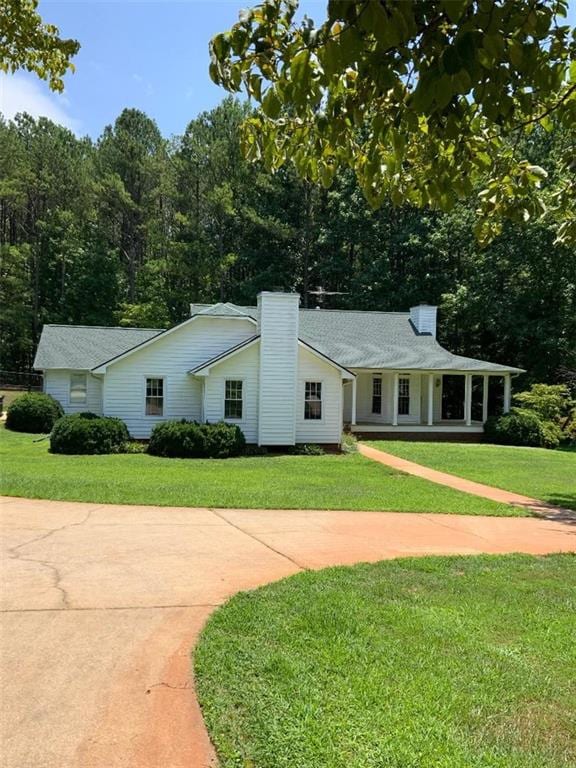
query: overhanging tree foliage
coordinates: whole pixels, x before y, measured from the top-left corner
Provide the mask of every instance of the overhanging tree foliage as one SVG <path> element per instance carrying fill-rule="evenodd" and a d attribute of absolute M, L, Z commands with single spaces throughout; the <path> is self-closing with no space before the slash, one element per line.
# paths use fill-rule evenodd
<path fill-rule="evenodd" d="M 210 72 L 214 81 L 232 92 L 246 91 L 261 107 L 244 125 L 243 146 L 248 159 L 262 159 L 268 169 L 277 170 L 289 158 L 302 177 L 330 187 L 339 168 L 352 167 L 368 202 L 376 208 L 386 200 L 449 210 L 459 198 L 467 198 L 481 185 L 475 234 L 485 242 L 501 231 L 503 218 L 521 222 L 540 217 L 547 211 L 557 224 L 556 241 L 576 243 L 576 44 L 575 31 L 564 23 L 568 0 L 327 0 L 327 20 L 318 26 L 308 17 L 296 24 L 297 0 L 270 0 L 241 13 L 237 25 L 212 39 Z M 519 139 L 538 125 L 550 131 L 555 124 L 566 128 L 566 144 L 556 157 L 556 183 L 542 184 L 548 172 L 530 162 L 519 152 Z"/>
<path fill-rule="evenodd" d="M 78 51 L 81 45 L 75 40 L 61 38 L 58 28 L 51 24 L 45 24 L 37 11 L 38 0 L 0 0 L 0 70 L 7 72 L 14 72 L 22 68 L 35 73 L 42 79 L 47 80 L 51 89 L 55 91 L 62 91 L 64 87 L 62 78 L 69 69 L 74 69 L 71 59 Z"/>

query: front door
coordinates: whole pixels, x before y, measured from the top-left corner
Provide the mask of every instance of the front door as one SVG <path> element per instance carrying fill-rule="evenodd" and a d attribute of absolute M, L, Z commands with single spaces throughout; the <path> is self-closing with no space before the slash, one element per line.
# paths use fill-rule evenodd
<path fill-rule="evenodd" d="M 464 420 L 465 377 L 462 375 L 452 375 L 448 374 L 443 376 L 442 383 L 442 420 Z"/>

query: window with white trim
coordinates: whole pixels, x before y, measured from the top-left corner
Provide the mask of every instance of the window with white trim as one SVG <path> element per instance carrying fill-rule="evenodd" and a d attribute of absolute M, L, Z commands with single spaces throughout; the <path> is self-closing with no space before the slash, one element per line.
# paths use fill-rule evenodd
<path fill-rule="evenodd" d="M 322 420 L 322 382 L 305 382 L 305 401 L 304 416 L 305 420 Z"/>
<path fill-rule="evenodd" d="M 164 378 L 151 378 L 146 378 L 145 412 L 146 416 L 163 416 L 164 406 Z"/>
<path fill-rule="evenodd" d="M 399 377 L 398 382 L 398 415 L 409 415 L 410 411 L 410 377 Z"/>
<path fill-rule="evenodd" d="M 70 379 L 70 394 L 69 398 L 70 404 L 85 404 L 87 401 L 87 374 L 71 374 Z"/>
<path fill-rule="evenodd" d="M 382 414 L 382 377 L 373 377 L 372 384 L 372 414 Z"/>
<path fill-rule="evenodd" d="M 225 394 L 224 413 L 225 419 L 242 419 L 243 413 L 243 380 L 226 380 L 225 385 Z"/>

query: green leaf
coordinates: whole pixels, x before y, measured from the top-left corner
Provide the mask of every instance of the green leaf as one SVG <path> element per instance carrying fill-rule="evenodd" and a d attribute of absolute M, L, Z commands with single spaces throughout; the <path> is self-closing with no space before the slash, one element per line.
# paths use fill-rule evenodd
<path fill-rule="evenodd" d="M 266 116 L 272 119 L 277 119 L 279 116 L 281 111 L 282 105 L 275 91 L 274 87 L 269 87 L 261 102 L 262 110 Z"/>
<path fill-rule="evenodd" d="M 441 6 L 452 23 L 457 23 L 468 5 L 468 0 L 442 0 Z"/>
<path fill-rule="evenodd" d="M 444 51 L 442 58 L 442 62 L 445 72 L 451 75 L 458 73 L 463 68 L 463 63 L 455 47 L 453 46 L 449 46 Z"/>
<path fill-rule="evenodd" d="M 454 94 L 451 79 L 449 75 L 443 74 L 440 78 L 436 80 L 434 88 L 434 99 L 438 108 L 441 110 L 445 108 L 451 100 Z"/>

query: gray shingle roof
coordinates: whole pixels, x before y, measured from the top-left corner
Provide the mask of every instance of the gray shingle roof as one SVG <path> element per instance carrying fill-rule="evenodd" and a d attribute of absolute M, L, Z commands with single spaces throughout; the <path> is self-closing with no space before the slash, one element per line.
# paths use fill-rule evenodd
<path fill-rule="evenodd" d="M 446 350 L 429 334 L 419 334 L 411 323 L 409 313 L 392 312 L 300 309 L 300 338 L 344 368 L 394 369 L 407 370 L 414 369 L 506 372 L 517 373 L 523 369 L 455 355 Z M 36 369 L 59 368 L 92 369 L 135 347 L 162 332 L 158 329 L 111 328 L 80 326 L 46 325 L 43 330 L 34 364 Z M 191 314 L 219 316 L 236 316 L 240 313 L 257 320 L 258 308 L 228 304 L 191 304 Z"/>
<path fill-rule="evenodd" d="M 161 333 L 163 329 L 151 329 L 108 327 L 60 325 L 44 325 L 33 366 L 37 369 L 56 369 L 60 368 L 90 370 L 103 362 L 119 355 Z"/>
<path fill-rule="evenodd" d="M 430 334 L 418 334 L 410 320 L 410 312 L 400 312 L 300 309 L 300 338 L 345 368 L 453 370 L 468 371 L 483 371 L 521 373 L 522 369 L 481 360 L 455 355 L 446 350 Z M 257 319 L 258 315 L 257 307 L 238 306 L 237 309 Z M 192 310 L 198 312 L 207 305 L 193 305 Z"/>
<path fill-rule="evenodd" d="M 364 311 L 343 311 L 300 310 L 300 336 L 346 368 L 408 369 L 521 372 L 517 368 L 455 355 L 444 349 L 430 334 L 419 334 L 411 322 L 409 313 L 395 313 Z"/>

